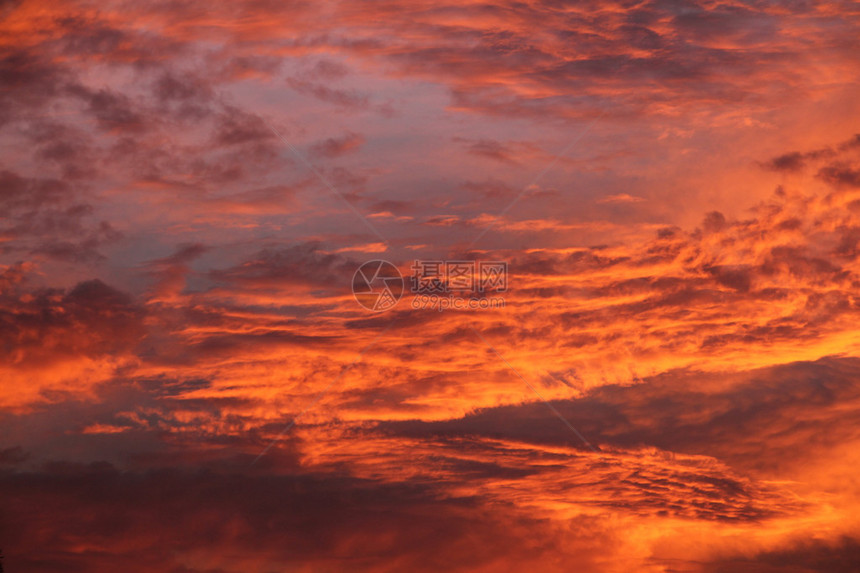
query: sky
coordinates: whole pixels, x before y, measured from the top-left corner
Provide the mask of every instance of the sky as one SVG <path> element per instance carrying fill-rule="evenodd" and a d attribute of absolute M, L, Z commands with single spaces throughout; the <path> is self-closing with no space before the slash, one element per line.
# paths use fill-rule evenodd
<path fill-rule="evenodd" d="M 0 543 L 5 571 L 224 573 L 297 571 L 764 573 L 852 572 L 860 570 L 860 67 L 860 2 L 355 0 L 349 1 L 4 0 L 0 5 Z M 433 261 L 506 263 L 506 289 L 454 291 L 433 299 L 417 291 L 416 268 Z M 382 267 L 403 278 L 391 308 L 366 308 L 356 272 Z M 368 282 L 373 297 L 398 277 Z"/>

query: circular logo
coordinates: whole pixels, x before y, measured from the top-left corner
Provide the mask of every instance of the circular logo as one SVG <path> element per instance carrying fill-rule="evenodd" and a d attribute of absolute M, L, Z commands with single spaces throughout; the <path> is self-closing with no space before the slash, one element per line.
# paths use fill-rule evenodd
<path fill-rule="evenodd" d="M 357 302 L 366 309 L 377 312 L 385 311 L 393 307 L 401 298 L 404 288 L 404 281 L 398 269 L 391 263 L 381 260 L 374 260 L 363 263 L 354 274 L 352 285 L 352 291 Z"/>

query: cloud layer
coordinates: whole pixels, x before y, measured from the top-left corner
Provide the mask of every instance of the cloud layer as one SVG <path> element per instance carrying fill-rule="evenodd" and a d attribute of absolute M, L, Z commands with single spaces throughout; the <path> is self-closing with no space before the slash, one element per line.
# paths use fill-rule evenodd
<path fill-rule="evenodd" d="M 0 6 L 0 428 L 1 545 L 9 571 L 511 571 L 850 571 L 856 569 L 860 531 L 856 474 L 860 393 L 857 322 L 860 317 L 860 138 L 857 125 L 858 9 L 850 2 L 761 3 L 355 2 L 46 2 L 25 0 Z M 477 311 L 413 309 L 406 298 L 386 314 L 365 313 L 350 293 L 354 272 L 364 261 L 382 258 L 409 275 L 414 260 L 505 260 L 511 269 L 504 308 Z"/>

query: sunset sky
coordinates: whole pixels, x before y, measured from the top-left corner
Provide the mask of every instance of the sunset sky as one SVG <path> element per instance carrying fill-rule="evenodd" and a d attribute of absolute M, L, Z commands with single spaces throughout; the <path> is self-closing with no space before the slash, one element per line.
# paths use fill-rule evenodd
<path fill-rule="evenodd" d="M 860 570 L 860 2 L 371 0 L 91 1 L 4 0 L 0 5 L 0 543 L 5 572 L 182 573 L 381 572 L 846 573 Z M 417 261 L 500 261 L 509 265 L 503 308 L 416 309 L 408 281 Z M 353 294 L 355 271 L 373 259 L 388 261 L 407 279 L 401 301 L 382 313 L 365 309 Z"/>

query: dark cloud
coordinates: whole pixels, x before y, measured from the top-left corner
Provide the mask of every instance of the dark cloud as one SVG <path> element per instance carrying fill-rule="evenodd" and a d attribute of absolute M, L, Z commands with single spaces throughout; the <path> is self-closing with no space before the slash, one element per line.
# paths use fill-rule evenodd
<path fill-rule="evenodd" d="M 835 187 L 843 187 L 856 188 L 860 187 L 860 169 L 856 169 L 846 164 L 831 164 L 821 169 L 816 176 Z"/>
<path fill-rule="evenodd" d="M 633 386 L 608 385 L 595 389 L 582 398 L 568 401 L 555 401 L 551 404 L 590 441 L 604 448 L 656 448 L 685 454 L 712 456 L 743 472 L 762 477 L 772 475 L 796 462 L 797 444 L 808 444 L 826 455 L 826 450 L 852 440 L 860 433 L 860 427 L 854 418 L 854 408 L 860 404 L 860 360 L 829 358 L 810 363 L 797 363 L 743 373 L 670 372 L 645 379 Z M 465 435 L 548 444 L 567 444 L 582 451 L 587 449 L 542 402 L 485 409 L 456 420 L 433 422 L 408 421 L 381 423 L 379 429 L 413 436 L 454 436 Z M 802 421 L 797 418 L 800 411 L 816 413 Z"/>
<path fill-rule="evenodd" d="M 3 269 L 2 274 L 0 274 L 0 295 L 7 294 L 13 291 L 17 286 L 26 280 L 28 271 L 32 269 L 32 264 L 21 262 L 20 261 Z"/>
<path fill-rule="evenodd" d="M 260 116 L 239 109 L 228 105 L 222 114 L 218 117 L 215 137 L 215 141 L 218 145 L 225 146 L 272 140 L 276 136 Z"/>
<path fill-rule="evenodd" d="M 794 151 L 775 157 L 768 161 L 760 164 L 765 168 L 774 171 L 793 172 L 799 172 L 811 164 L 820 163 L 824 160 L 830 160 L 847 153 L 857 148 L 860 136 L 856 135 L 851 139 L 844 141 L 833 147 L 825 147 L 804 152 Z M 839 168 L 845 168 L 845 163 L 837 162 L 821 168 L 818 173 L 818 177 L 832 182 L 839 183 Z M 835 181 L 830 179 L 835 177 Z"/>
<path fill-rule="evenodd" d="M 805 166 L 805 155 L 798 152 L 792 152 L 774 158 L 767 163 L 766 166 L 771 169 L 777 171 L 799 171 Z"/>
<path fill-rule="evenodd" d="M 29 179 L 7 170 L 0 172 L 0 208 L 4 217 L 10 217 L 13 211 L 30 210 L 35 210 L 42 206 L 56 205 L 62 202 L 71 195 L 71 188 L 67 183 L 54 179 Z"/>
<path fill-rule="evenodd" d="M 514 164 L 518 163 L 515 151 L 508 146 L 501 142 L 486 139 L 476 140 L 466 140 L 459 138 L 455 138 L 455 141 L 461 141 L 467 144 L 468 153 L 503 163 Z"/>
<path fill-rule="evenodd" d="M 852 150 L 860 148 L 860 134 L 855 134 L 852 138 L 846 141 L 842 142 L 839 146 L 840 151 Z"/>
<path fill-rule="evenodd" d="M 302 94 L 311 96 L 324 102 L 333 104 L 339 107 L 349 109 L 368 109 L 370 106 L 370 99 L 369 95 L 353 90 L 347 90 L 328 87 L 327 85 L 295 78 L 289 78 L 286 83 L 296 91 Z"/>
<path fill-rule="evenodd" d="M 321 59 L 314 63 L 313 67 L 308 71 L 307 76 L 319 80 L 337 80 L 343 78 L 350 74 L 350 69 L 345 65 L 336 61 L 325 59 Z"/>
<path fill-rule="evenodd" d="M 153 261 L 152 264 L 165 265 L 187 264 L 211 249 L 207 246 L 199 243 L 192 243 L 179 246 L 176 251 L 167 257 Z"/>
<path fill-rule="evenodd" d="M 706 564 L 703 573 L 848 573 L 856 571 L 860 558 L 860 542 L 850 537 L 843 537 L 832 542 L 811 539 L 801 540 L 790 546 L 780 549 L 760 553 L 752 557 L 738 556 L 720 558 L 711 563 Z"/>
<path fill-rule="evenodd" d="M 72 10 L 49 21 L 57 40 L 46 42 L 43 48 L 71 58 L 108 64 L 114 66 L 123 66 L 130 65 L 143 70 L 158 67 L 163 60 L 161 54 L 170 53 L 177 56 L 184 52 L 184 45 L 163 34 L 143 28 L 137 28 L 130 26 L 117 26 L 102 14 Z"/>
<path fill-rule="evenodd" d="M 0 108 L 0 127 L 20 118 L 21 116 L 43 108 L 51 99 L 59 95 L 65 85 L 73 76 L 69 70 L 51 61 L 47 54 L 41 54 L 21 48 L 15 49 L 6 46 L 0 53 L 0 81 L 5 87 L 0 94 L 0 100 L 3 104 Z"/>
<path fill-rule="evenodd" d="M 0 171 L 0 214 L 4 215 L 5 225 L 0 225 L 0 234 L 16 239 L 14 243 L 0 246 L 0 251 L 12 252 L 20 256 L 42 254 L 55 259 L 76 262 L 94 261 L 103 258 L 97 249 L 104 244 L 116 242 L 122 236 L 109 222 L 96 220 L 94 208 L 88 203 L 81 202 L 83 193 L 80 188 L 58 179 L 50 178 L 29 178 L 10 171 Z"/>
<path fill-rule="evenodd" d="M 212 271 L 212 278 L 219 281 L 228 281 L 240 286 L 276 288 L 285 288 L 290 285 L 311 285 L 316 287 L 347 288 L 358 264 L 340 255 L 326 253 L 321 250 L 321 245 L 317 243 L 305 243 L 287 247 L 267 249 L 239 265 L 228 269 Z"/>
<path fill-rule="evenodd" d="M 89 111 L 104 131 L 114 134 L 138 134 L 153 127 L 150 122 L 156 118 L 146 117 L 138 111 L 139 107 L 129 96 L 106 89 L 92 90 L 82 85 L 73 85 L 68 88 L 70 93 L 86 102 Z"/>
<path fill-rule="evenodd" d="M 563 534 L 544 522 L 484 507 L 467 497 L 440 500 L 431 485 L 388 484 L 335 475 L 262 475 L 237 466 L 227 469 L 123 471 L 103 462 L 89 464 L 51 463 L 36 471 L 0 473 L 3 490 L 9 493 L 0 522 L 5 539 L 6 565 L 20 571 L 142 571 L 159 570 L 189 573 L 280 570 L 308 566 L 323 570 L 371 571 L 385 563 L 415 571 L 464 571 L 505 562 L 512 564 L 551 555 L 575 555 L 581 571 L 598 571 L 599 551 L 589 547 L 589 532 L 605 530 L 603 521 L 587 517 Z M 79 550 L 82 540 L 103 549 Z M 54 501 L 49 505 L 39 502 L 48 493 Z"/>
<path fill-rule="evenodd" d="M 23 450 L 19 445 L 18 446 L 0 449 L 0 464 L 9 465 L 19 464 L 24 462 L 29 458 L 29 454 Z"/>
<path fill-rule="evenodd" d="M 121 354 L 132 351 L 145 334 L 143 320 L 146 312 L 127 295 L 96 279 L 80 283 L 69 291 L 49 290 L 37 291 L 29 295 L 26 303 L 16 297 L 6 297 L 0 308 L 0 355 L 4 364 L 25 368 L 44 367 L 54 362 L 80 357 Z"/>
<path fill-rule="evenodd" d="M 463 188 L 473 193 L 479 194 L 484 199 L 496 199 L 506 197 L 512 197 L 516 195 L 517 190 L 513 188 L 503 180 L 492 178 L 482 181 L 468 181 L 463 184 Z"/>
<path fill-rule="evenodd" d="M 350 132 L 339 138 L 328 138 L 311 146 L 311 153 L 314 155 L 327 158 L 335 158 L 357 150 L 365 143 L 365 139 L 359 134 Z"/>

